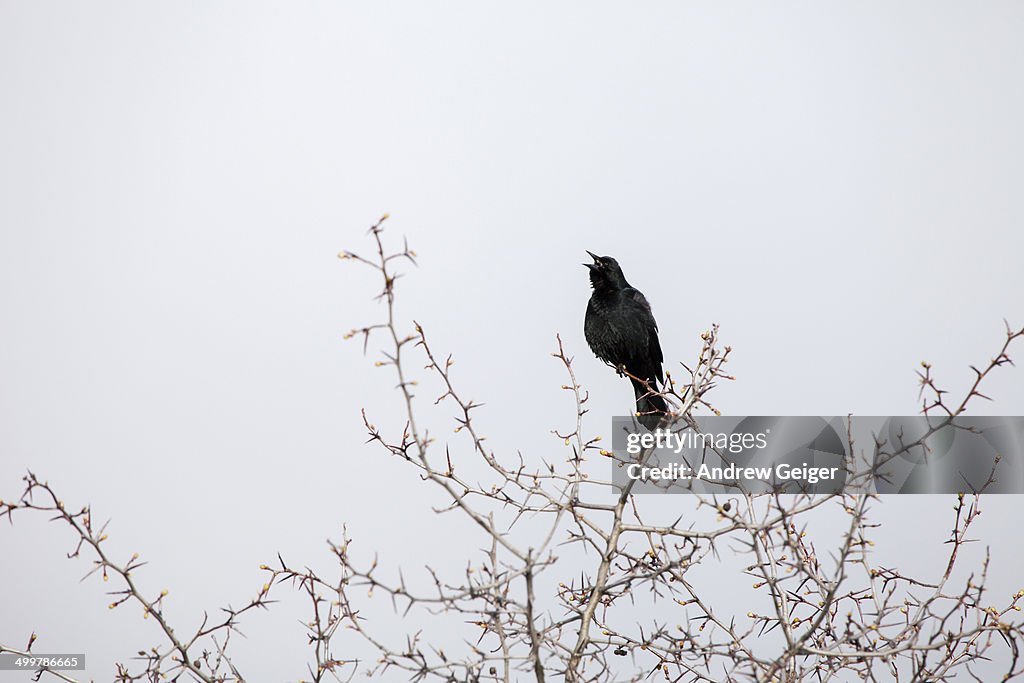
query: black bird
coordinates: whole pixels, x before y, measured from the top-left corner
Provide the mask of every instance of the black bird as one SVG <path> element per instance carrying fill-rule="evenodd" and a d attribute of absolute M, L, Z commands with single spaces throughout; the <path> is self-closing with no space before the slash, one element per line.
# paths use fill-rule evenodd
<path fill-rule="evenodd" d="M 665 399 L 655 392 L 663 379 L 662 369 L 663 355 L 658 336 L 658 328 L 649 303 L 643 294 L 628 283 L 617 261 L 609 256 L 600 257 L 588 251 L 594 262 L 584 264 L 588 269 L 593 292 L 588 304 L 584 326 L 585 336 L 590 347 L 597 357 L 615 367 L 620 373 L 624 371 L 630 375 L 636 398 L 636 410 L 640 415 L 640 423 L 653 430 L 668 409 Z M 647 382 L 649 387 L 634 377 Z"/>

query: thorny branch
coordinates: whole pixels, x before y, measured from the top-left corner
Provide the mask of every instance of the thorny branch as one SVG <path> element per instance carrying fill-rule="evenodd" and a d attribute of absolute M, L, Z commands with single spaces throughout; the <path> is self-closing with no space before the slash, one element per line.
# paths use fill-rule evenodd
<path fill-rule="evenodd" d="M 272 587 L 288 582 L 308 601 L 310 618 L 304 624 L 313 658 L 307 670 L 312 680 L 352 680 L 357 673 L 393 677 L 395 671 L 414 681 L 642 681 L 655 674 L 671 681 L 947 681 L 959 676 L 989 681 L 995 665 L 1007 680 L 1021 675 L 1021 591 L 1003 600 L 985 597 L 989 556 L 972 570 L 961 565 L 971 526 L 981 512 L 981 495 L 957 495 L 944 566 L 933 576 L 914 576 L 872 561 L 875 495 L 740 495 L 725 501 L 699 494 L 683 499 L 686 510 L 666 518 L 653 499 L 634 495 L 631 484 L 614 488 L 608 474 L 612 454 L 586 426 L 589 399 L 560 336 L 553 356 L 561 366 L 575 413 L 568 431 L 552 431 L 565 457 L 540 457 L 492 449 L 472 419 L 481 405 L 463 394 L 452 375 L 453 358 L 431 347 L 423 324 L 399 321 L 394 305 L 401 264 L 417 262 L 407 243 L 392 253 L 383 239 L 384 217 L 369 229 L 375 253 L 367 257 L 345 250 L 338 256 L 371 268 L 380 280 L 384 320 L 350 331 L 369 353 L 371 339 L 384 341 L 378 366 L 394 372 L 404 414 L 399 426 L 382 428 L 363 413 L 368 439 L 407 464 L 447 502 L 437 513 L 462 515 L 479 533 L 460 573 L 429 568 L 415 580 L 354 555 L 348 532 L 329 546 L 338 570 L 332 578 L 282 559 L 260 567 L 269 577 L 252 601 L 180 638 L 162 614 L 166 591 L 151 599 L 139 590 L 133 576 L 142 565 L 136 554 L 123 564 L 112 562 L 104 546 L 106 525 L 94 530 L 89 507 L 70 514 L 50 487 L 30 473 L 20 500 L 0 504 L 0 516 L 31 509 L 46 512 L 76 530 L 80 539 L 70 558 L 89 550 L 94 571 L 119 581 L 111 608 L 132 601 L 156 622 L 164 644 L 139 654 L 141 669 L 133 673 L 119 664 L 116 680 L 243 681 L 226 652 L 240 615 L 269 605 Z M 719 382 L 733 379 L 725 370 L 731 349 L 721 347 L 717 325 L 703 333 L 697 361 L 668 374 L 663 394 L 677 417 L 689 422 L 696 411 L 717 412 L 709 395 Z M 1011 364 L 1010 347 L 1024 332 L 1010 329 L 997 356 L 980 370 L 963 401 L 949 404 L 926 363 L 920 375 L 924 413 L 951 419 L 963 413 L 994 369 Z M 384 596 L 399 616 L 426 615 L 446 627 L 402 633 L 376 627 L 365 604 L 373 595 Z M 441 441 L 420 416 L 429 403 L 451 406 L 456 436 Z M 822 513 L 842 517 L 842 534 L 816 540 L 810 521 Z M 876 454 L 892 455 L 923 445 L 930 433 L 913 443 L 875 444 Z M 732 607 L 744 589 L 750 608 L 744 616 Z M 433 385 L 439 392 L 425 404 L 416 392 Z M 75 680 L 57 671 L 40 671 L 69 682 Z M 744 574 L 754 579 L 749 589 L 738 584 Z"/>

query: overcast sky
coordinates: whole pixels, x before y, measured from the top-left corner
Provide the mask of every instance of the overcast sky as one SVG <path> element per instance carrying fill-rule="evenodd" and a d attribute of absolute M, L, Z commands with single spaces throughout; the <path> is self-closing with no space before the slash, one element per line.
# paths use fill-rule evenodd
<path fill-rule="evenodd" d="M 414 475 L 365 442 L 359 411 L 400 430 L 401 410 L 391 377 L 342 334 L 379 317 L 370 274 L 336 259 L 339 249 L 368 250 L 366 227 L 386 211 L 391 238 L 407 236 L 421 261 L 400 283 L 400 312 L 421 322 L 439 350 L 456 355 L 456 380 L 485 407 L 477 417 L 495 449 L 539 460 L 561 446 L 549 433 L 573 421 L 560 366 L 548 355 L 560 333 L 592 398 L 589 430 L 605 434 L 612 416 L 630 411 L 631 390 L 587 350 L 581 324 L 589 292 L 584 249 L 615 256 L 653 305 L 669 369 L 695 359 L 701 331 L 718 322 L 737 381 L 717 389 L 717 407 L 731 415 L 910 415 L 919 408 L 914 371 L 927 359 L 950 391 L 962 391 L 1003 340 L 1003 317 L 1023 325 L 1024 5 L 1015 2 L 553 3 L 300 2 L 292 3 L 2 2 L 0 13 L 0 498 L 15 498 L 27 467 L 52 483 L 71 506 L 93 503 L 96 517 L 112 517 L 110 548 L 117 558 L 139 551 L 151 563 L 139 579 L 148 590 L 171 589 L 171 617 L 192 625 L 202 610 L 245 601 L 264 581 L 257 568 L 280 551 L 297 563 L 331 567 L 323 541 L 346 524 L 362 548 L 397 566 L 438 555 L 431 501 Z M 36 650 L 87 652 L 92 678 L 109 680 L 113 662 L 160 640 L 136 609 L 107 611 L 106 584 L 78 580 L 89 564 L 63 559 L 71 547 L 69 531 L 26 516 L 0 534 L 0 643 L 21 647 L 33 629 L 42 635 Z M 306 654 L 297 599 L 252 620 L 241 666 L 269 681 L 302 677 Z M 947 498 L 885 501 L 892 558 L 945 537 Z M 1019 498 L 990 499 L 982 528 L 993 549 L 993 580 L 1008 592 L 1019 589 Z M 1024 414 L 1024 377 L 1006 368 L 989 384 L 987 414 Z M 455 536 L 441 559 L 459 567 L 479 542 Z"/>

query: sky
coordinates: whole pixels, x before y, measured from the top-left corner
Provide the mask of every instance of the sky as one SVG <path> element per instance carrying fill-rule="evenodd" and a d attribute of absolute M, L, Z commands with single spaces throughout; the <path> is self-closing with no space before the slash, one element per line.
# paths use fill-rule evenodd
<path fill-rule="evenodd" d="M 631 406 L 631 389 L 588 352 L 581 328 L 589 289 L 584 250 L 615 256 L 652 304 L 670 372 L 697 356 L 701 332 L 718 323 L 736 381 L 716 388 L 716 406 L 730 415 L 902 415 L 920 408 L 915 373 L 925 359 L 954 396 L 970 385 L 969 365 L 987 362 L 1002 342 L 1005 321 L 1022 326 L 1024 194 L 1024 6 L 1014 2 L 550 3 L 391 2 L 56 3 L 2 1 L 0 14 L 0 498 L 16 498 L 28 468 L 50 482 L 67 501 L 111 520 L 111 552 L 147 559 L 143 587 L 170 590 L 169 615 L 190 624 L 205 610 L 247 599 L 264 581 L 257 567 L 277 554 L 330 569 L 325 539 L 348 533 L 395 566 L 433 561 L 457 567 L 476 542 L 427 512 L 437 497 L 365 439 L 360 412 L 400 430 L 401 403 L 377 353 L 342 335 L 381 316 L 371 274 L 335 258 L 339 250 L 371 251 L 366 228 L 388 211 L 387 238 L 408 240 L 420 260 L 399 283 L 399 315 L 422 323 L 436 348 L 457 358 L 453 376 L 468 395 L 484 403 L 477 420 L 495 448 L 540 460 L 562 447 L 549 433 L 574 421 L 560 365 L 550 357 L 560 334 L 591 397 L 590 430 L 601 434 Z M 115 610 L 82 560 L 68 560 L 70 532 L 27 515 L 0 530 L 0 642 L 19 647 L 36 630 L 41 650 L 86 652 L 95 680 L 111 678 L 113 662 L 159 639 L 137 611 Z M 254 620 L 241 656 L 270 680 L 296 680 L 307 662 L 297 598 Z M 931 522 L 949 499 L 885 499 L 879 551 L 898 561 L 939 556 L 946 522 Z M 989 498 L 980 534 L 993 547 L 993 583 L 1016 591 L 1018 497 Z M 1006 367 L 994 377 L 975 415 L 1024 413 L 1021 370 Z M 446 413 L 434 411 L 438 434 L 454 425 Z M 260 646 L 269 637 L 281 644 L 271 659 Z"/>

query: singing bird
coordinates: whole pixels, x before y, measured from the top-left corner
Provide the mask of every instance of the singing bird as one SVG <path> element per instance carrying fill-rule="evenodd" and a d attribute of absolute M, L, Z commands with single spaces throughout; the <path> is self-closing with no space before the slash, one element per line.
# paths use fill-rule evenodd
<path fill-rule="evenodd" d="M 650 429 L 654 429 L 668 408 L 664 398 L 656 392 L 663 379 L 662 369 L 663 355 L 658 336 L 658 328 L 649 303 L 644 295 L 628 283 L 616 259 L 609 256 L 598 256 L 587 250 L 594 262 L 582 264 L 588 268 L 593 291 L 588 304 L 584 325 L 585 338 L 596 356 L 616 368 L 620 374 L 624 371 L 630 375 L 636 399 L 636 411 L 640 416 L 640 423 Z M 639 380 L 645 380 L 649 387 Z"/>

